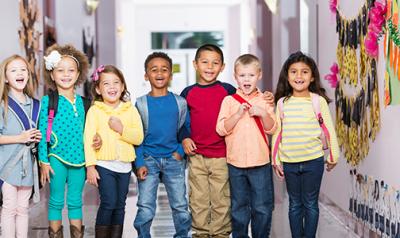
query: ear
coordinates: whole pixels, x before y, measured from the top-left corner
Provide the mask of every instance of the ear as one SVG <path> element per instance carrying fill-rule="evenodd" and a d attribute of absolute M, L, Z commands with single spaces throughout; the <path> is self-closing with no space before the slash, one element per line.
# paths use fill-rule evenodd
<path fill-rule="evenodd" d="M 225 63 L 223 63 L 221 68 L 220 71 L 221 73 L 223 71 L 225 67 Z"/>
<path fill-rule="evenodd" d="M 263 75 L 262 71 L 261 69 L 259 75 L 258 80 L 261 80 Z"/>
<path fill-rule="evenodd" d="M 312 77 L 310 81 L 310 82 L 314 82 L 314 77 Z"/>
<path fill-rule="evenodd" d="M 149 81 L 149 78 L 146 72 L 144 75 L 144 77 L 145 81 Z"/>
<path fill-rule="evenodd" d="M 95 90 L 98 95 L 101 95 L 101 93 L 98 85 L 97 87 L 96 85 Z"/>
<path fill-rule="evenodd" d="M 193 62 L 193 66 L 197 72 L 198 69 L 196 60 L 191 61 Z"/>
<path fill-rule="evenodd" d="M 52 70 L 50 73 L 50 77 L 52 81 L 56 81 L 54 79 L 53 72 Z"/>

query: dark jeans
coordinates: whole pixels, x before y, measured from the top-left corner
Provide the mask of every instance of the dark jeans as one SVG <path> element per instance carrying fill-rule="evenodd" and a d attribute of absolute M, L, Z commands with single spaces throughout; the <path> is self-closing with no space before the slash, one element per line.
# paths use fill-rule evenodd
<path fill-rule="evenodd" d="M 291 232 L 293 238 L 298 238 L 302 237 L 311 238 L 315 237 L 318 224 L 319 214 L 318 200 L 324 168 L 324 160 L 322 156 L 320 158 L 308 161 L 296 163 L 284 163 L 283 166 L 289 199 L 289 217 Z"/>
<path fill-rule="evenodd" d="M 248 238 L 248 227 L 251 219 L 251 232 L 253 238 L 262 238 L 269 237 L 271 226 L 272 213 L 274 206 L 274 194 L 271 165 L 269 164 L 263 166 L 248 168 L 239 168 L 228 164 L 229 174 L 231 197 L 232 234 L 232 238 Z"/>
<path fill-rule="evenodd" d="M 112 171 L 100 166 L 95 166 L 99 174 L 100 178 L 98 181 L 100 198 L 100 205 L 97 214 L 96 221 L 96 225 L 123 225 L 124 221 L 126 199 L 129 188 L 129 183 L 131 172 L 125 173 L 120 173 Z"/>

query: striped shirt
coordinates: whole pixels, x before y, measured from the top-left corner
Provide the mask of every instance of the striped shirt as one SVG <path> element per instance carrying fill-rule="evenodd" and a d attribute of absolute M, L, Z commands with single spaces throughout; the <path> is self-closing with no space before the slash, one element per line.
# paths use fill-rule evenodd
<path fill-rule="evenodd" d="M 283 127 L 281 144 L 279 146 L 278 154 L 276 164 L 280 164 L 280 162 L 290 162 L 288 163 L 308 161 L 324 156 L 324 152 L 322 148 L 322 143 L 320 139 L 321 130 L 313 109 L 311 97 L 292 97 L 284 101 L 284 117 L 281 125 L 280 121 L 280 114 L 278 106 L 276 109 L 276 117 L 278 121 L 278 129 L 274 135 L 272 141 L 272 148 L 273 148 L 281 127 Z M 328 129 L 330 136 L 329 144 L 332 150 L 333 160 L 333 164 L 337 162 L 339 155 L 339 149 L 337 139 L 329 109 L 326 100 L 322 97 L 320 97 L 320 110 L 325 124 Z"/>

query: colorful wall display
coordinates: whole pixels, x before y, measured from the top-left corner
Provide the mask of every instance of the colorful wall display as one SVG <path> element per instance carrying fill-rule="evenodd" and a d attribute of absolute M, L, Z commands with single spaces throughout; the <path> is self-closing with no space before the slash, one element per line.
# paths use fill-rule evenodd
<path fill-rule="evenodd" d="M 336 112 L 336 128 L 338 136 L 339 144 L 348 162 L 353 166 L 358 165 L 368 154 L 370 141 L 374 141 L 380 128 L 380 115 L 378 89 L 377 68 L 377 63 L 375 58 L 366 53 L 365 42 L 369 28 L 369 11 L 374 5 L 374 1 L 366 0 L 354 18 L 348 18 L 341 12 L 339 3 L 336 4 L 336 29 L 339 38 L 336 55 L 339 68 L 340 81 L 337 85 L 335 94 Z"/>
<path fill-rule="evenodd" d="M 399 20 L 399 0 L 387 0 L 387 14 L 386 12 L 387 19 L 386 30 L 384 42 L 384 52 L 386 63 L 385 81 L 384 90 L 384 102 L 385 106 L 392 105 L 400 105 L 400 35 L 398 27 L 400 23 Z"/>

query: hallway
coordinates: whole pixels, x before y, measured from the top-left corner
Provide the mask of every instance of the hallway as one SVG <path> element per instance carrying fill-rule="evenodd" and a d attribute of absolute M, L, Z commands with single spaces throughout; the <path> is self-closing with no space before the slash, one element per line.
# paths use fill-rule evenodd
<path fill-rule="evenodd" d="M 160 185 L 157 203 L 158 207 L 156 216 L 152 226 L 152 234 L 154 238 L 172 238 L 174 233 L 174 228 L 171 216 L 171 212 L 164 187 Z M 322 238 L 350 238 L 357 237 L 343 225 L 343 219 L 339 219 L 335 217 L 325 204 L 320 203 L 320 214 L 319 229 L 317 233 L 317 237 Z M 275 209 L 273 213 L 272 232 L 270 237 L 275 238 L 290 238 L 290 232 L 287 214 L 288 207 L 287 202 L 287 196 L 281 191 L 283 187 L 280 182 L 275 182 L 275 190 L 276 194 Z M 30 221 L 29 238 L 47 237 L 47 199 L 43 199 L 43 195 L 40 203 L 31 205 L 30 216 Z M 94 237 L 94 227 L 95 219 L 98 203 L 98 198 L 96 188 L 87 184 L 84 193 L 84 223 L 86 227 L 84 237 L 90 238 Z M 133 221 L 136 214 L 136 202 L 137 200 L 136 177 L 132 175 L 131 179 L 130 190 L 127 201 L 124 231 L 123 237 L 127 238 L 137 236 L 136 232 L 133 227 Z M 64 225 L 64 236 L 69 238 L 68 225 Z M 65 209 L 63 214 L 65 222 L 67 219 L 67 214 Z M 42 194 L 47 193 L 47 187 L 42 190 Z"/>

